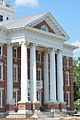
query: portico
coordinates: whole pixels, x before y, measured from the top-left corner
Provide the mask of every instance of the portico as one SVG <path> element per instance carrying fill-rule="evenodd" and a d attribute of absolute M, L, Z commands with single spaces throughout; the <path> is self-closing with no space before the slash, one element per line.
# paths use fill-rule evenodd
<path fill-rule="evenodd" d="M 44 92 L 44 104 L 46 108 L 46 105 L 49 105 L 50 108 L 56 104 L 56 102 L 58 106 L 57 106 L 58 108 L 60 103 L 64 103 L 63 84 L 63 72 L 62 55 L 62 50 L 57 50 L 54 48 L 43 47 L 45 48 L 41 50 L 44 52 L 44 83 L 43 81 L 44 87 L 44 89 L 42 84 L 42 89 Z M 36 52 L 38 45 L 33 43 L 29 43 L 25 41 L 21 41 L 19 44 L 21 48 L 21 99 L 22 100 L 18 101 L 18 109 L 25 109 L 30 108 L 26 106 L 30 106 L 31 109 L 31 104 L 35 104 L 35 108 L 38 109 L 42 101 L 38 101 L 37 98 L 37 87 L 36 68 L 37 70 L 36 63 L 37 63 L 36 58 Z M 29 82 L 30 86 L 30 90 L 29 91 L 28 82 L 28 51 L 28 47 L 30 51 L 30 78 Z M 56 72 L 55 55 L 57 53 L 57 78 L 58 94 L 58 98 L 57 100 L 56 92 L 57 88 L 56 87 Z M 11 86 L 7 88 L 9 92 L 6 93 L 12 92 L 11 90 L 13 90 L 13 81 L 9 81 L 11 82 Z M 12 68 L 13 67 L 11 67 L 13 63 L 11 61 L 11 65 L 10 65 L 10 61 L 9 63 L 11 70 L 8 72 L 12 74 Z M 12 93 L 10 93 L 9 96 L 10 100 L 12 98 L 13 100 L 13 96 Z M 13 59 L 12 58 L 12 52 L 10 52 L 9 56 L 10 56 L 9 60 Z M 12 45 L 9 45 L 10 51 L 12 51 Z M 28 99 L 28 94 L 30 94 L 30 102 Z M 7 103 L 11 105 L 15 102 L 12 103 L 11 101 Z M 50 66 L 49 65 L 49 58 L 50 60 Z M 49 72 L 50 70 L 50 79 L 49 76 Z M 51 68 L 49 70 L 49 67 Z"/>

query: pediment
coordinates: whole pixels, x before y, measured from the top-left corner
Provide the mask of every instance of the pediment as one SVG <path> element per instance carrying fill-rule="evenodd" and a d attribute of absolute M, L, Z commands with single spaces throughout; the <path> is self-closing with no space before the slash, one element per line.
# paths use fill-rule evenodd
<path fill-rule="evenodd" d="M 41 22 L 34 26 L 32 27 L 35 28 L 42 30 L 42 26 L 43 27 L 45 28 L 46 26 L 47 30 L 45 29 L 44 31 L 50 32 L 55 34 L 55 33 L 46 21 L 45 20 Z"/>
<path fill-rule="evenodd" d="M 29 24 L 28 25 L 28 26 L 42 30 L 41 29 L 42 24 L 43 25 L 47 26 L 47 27 L 49 31 L 47 32 L 49 32 L 63 36 L 67 39 L 65 40 L 69 39 L 69 37 L 66 33 L 62 28 L 51 14 L 52 13 L 47 13 L 43 14 L 41 17 L 37 17 L 39 18 L 34 20 Z"/>

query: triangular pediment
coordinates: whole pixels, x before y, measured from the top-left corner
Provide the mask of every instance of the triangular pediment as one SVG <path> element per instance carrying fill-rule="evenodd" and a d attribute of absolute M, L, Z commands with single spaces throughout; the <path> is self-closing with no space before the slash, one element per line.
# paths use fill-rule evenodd
<path fill-rule="evenodd" d="M 46 21 L 45 20 L 41 22 L 34 26 L 34 28 L 36 28 L 42 30 L 42 27 L 45 29 L 45 25 L 47 29 L 47 33 L 48 32 L 50 32 L 55 34 L 55 33 Z M 45 31 L 46 31 L 46 30 L 45 30 Z"/>
<path fill-rule="evenodd" d="M 49 32 L 63 36 L 67 39 L 65 40 L 69 39 L 69 37 L 66 33 L 62 28 L 51 14 L 52 13 L 46 13 L 44 14 L 40 17 L 37 19 L 36 19 L 29 24 L 28 25 L 28 26 L 42 30 L 41 29 L 41 28 L 43 25 L 47 26 L 48 30 L 47 32 Z"/>

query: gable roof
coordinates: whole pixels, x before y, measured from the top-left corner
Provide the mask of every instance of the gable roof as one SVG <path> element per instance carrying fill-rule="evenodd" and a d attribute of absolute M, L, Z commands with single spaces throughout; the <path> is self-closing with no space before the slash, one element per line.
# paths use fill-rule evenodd
<path fill-rule="evenodd" d="M 60 35 L 66 37 L 66 40 L 70 38 L 69 37 L 66 33 L 62 28 L 51 14 L 49 11 L 48 13 L 46 13 L 35 15 L 22 18 L 14 20 L 10 20 L 3 22 L 2 21 L 2 26 L 4 26 L 8 29 L 13 29 L 21 27 L 27 27 L 25 26 L 32 27 L 37 24 L 41 21 L 44 20 L 48 22 L 50 23 L 48 23 L 55 33 Z"/>

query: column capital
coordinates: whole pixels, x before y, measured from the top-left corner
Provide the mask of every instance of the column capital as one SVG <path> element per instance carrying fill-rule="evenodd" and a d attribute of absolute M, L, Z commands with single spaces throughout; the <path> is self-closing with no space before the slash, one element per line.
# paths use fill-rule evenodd
<path fill-rule="evenodd" d="M 63 51 L 64 50 L 58 49 L 57 48 L 57 53 L 62 53 Z"/>
<path fill-rule="evenodd" d="M 35 43 L 30 43 L 30 47 L 33 46 L 37 47 L 39 45 Z"/>

